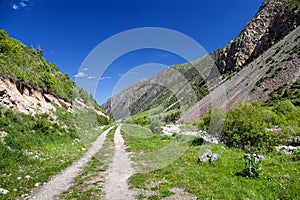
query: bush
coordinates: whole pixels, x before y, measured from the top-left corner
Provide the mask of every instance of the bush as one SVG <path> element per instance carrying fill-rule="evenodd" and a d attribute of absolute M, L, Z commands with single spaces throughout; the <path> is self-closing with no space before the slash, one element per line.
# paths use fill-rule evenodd
<path fill-rule="evenodd" d="M 107 125 L 111 123 L 111 120 L 104 116 L 100 115 L 97 114 L 97 118 L 99 123 L 101 124 L 99 125 Z"/>
<path fill-rule="evenodd" d="M 195 127 L 196 125 L 198 130 L 207 131 L 207 130 L 209 126 L 209 120 L 211 119 L 207 118 L 203 118 L 205 119 L 198 120 L 193 123 L 193 124 Z"/>
<path fill-rule="evenodd" d="M 279 106 L 280 108 L 284 107 L 283 110 L 275 107 L 275 112 L 273 107 L 262 106 L 259 102 L 254 102 L 252 103 L 247 103 L 239 106 L 235 109 L 228 112 L 227 117 L 225 122 L 225 126 L 221 135 L 221 140 L 227 145 L 233 147 L 237 147 L 245 149 L 249 148 L 251 149 L 260 150 L 264 149 L 268 150 L 272 150 L 275 145 L 277 145 L 282 138 L 292 134 L 286 127 L 287 127 L 292 123 L 289 119 L 285 118 L 281 112 L 285 112 L 285 115 L 291 114 L 289 109 L 284 110 L 286 107 L 291 108 L 288 106 Z M 273 128 L 277 126 L 285 131 L 274 132 L 265 130 L 267 128 Z"/>
<path fill-rule="evenodd" d="M 150 129 L 152 133 L 159 133 L 161 130 L 161 123 L 159 119 L 157 118 L 153 118 L 155 119 L 151 119 L 149 126 L 149 130 Z"/>
<path fill-rule="evenodd" d="M 44 134 L 48 134 L 50 132 L 52 125 L 52 123 L 47 119 L 47 115 L 43 114 L 39 115 L 38 114 L 37 120 L 35 122 L 34 126 L 34 130 L 38 131 Z"/>

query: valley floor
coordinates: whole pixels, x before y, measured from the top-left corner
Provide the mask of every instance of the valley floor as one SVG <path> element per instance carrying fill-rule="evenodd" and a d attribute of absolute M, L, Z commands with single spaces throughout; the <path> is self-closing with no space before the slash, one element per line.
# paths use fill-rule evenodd
<path fill-rule="evenodd" d="M 78 171 L 70 176 L 66 184 L 69 188 L 56 198 L 63 199 L 174 199 L 270 199 L 299 199 L 298 193 L 300 186 L 300 170 L 299 161 L 294 161 L 292 156 L 285 155 L 279 151 L 264 155 L 263 168 L 263 174 L 257 178 L 242 177 L 240 173 L 243 168 L 242 156 L 246 153 L 239 149 L 228 148 L 221 144 L 211 144 L 207 143 L 201 144 L 194 142 L 195 137 L 176 134 L 171 136 L 163 135 L 154 135 L 145 128 L 134 125 L 125 124 L 106 131 L 99 137 L 102 144 L 98 146 L 99 152 L 87 155 L 91 159 L 82 171 L 80 175 L 74 179 L 70 186 L 71 179 L 78 175 Z M 198 157 L 207 148 L 220 155 L 220 160 L 214 163 L 198 163 Z M 51 181 L 43 187 L 45 191 L 49 191 Z"/>

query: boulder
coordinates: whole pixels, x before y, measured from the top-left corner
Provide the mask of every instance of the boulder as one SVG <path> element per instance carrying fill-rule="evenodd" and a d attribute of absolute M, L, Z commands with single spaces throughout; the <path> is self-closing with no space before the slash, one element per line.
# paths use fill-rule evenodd
<path fill-rule="evenodd" d="M 198 161 L 201 162 L 205 163 L 210 162 L 210 160 L 213 154 L 212 153 L 210 150 L 205 149 L 204 153 L 200 156 L 199 155 Z"/>
<path fill-rule="evenodd" d="M 216 161 L 219 160 L 219 155 L 217 154 L 212 154 L 211 159 L 210 157 L 210 161 L 211 163 Z"/>
<path fill-rule="evenodd" d="M 285 154 L 291 154 L 296 150 L 300 148 L 298 145 L 298 147 L 292 146 L 288 145 L 290 146 L 281 145 L 283 146 L 277 146 L 276 149 L 278 151 L 282 150 Z"/>

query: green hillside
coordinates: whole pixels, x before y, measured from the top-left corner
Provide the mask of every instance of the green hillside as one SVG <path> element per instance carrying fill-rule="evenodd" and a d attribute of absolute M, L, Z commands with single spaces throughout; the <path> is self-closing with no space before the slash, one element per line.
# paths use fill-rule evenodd
<path fill-rule="evenodd" d="M 39 48 L 35 49 L 32 47 L 28 48 L 25 44 L 13 38 L 9 37 L 5 30 L 0 30 L 0 76 L 11 76 L 33 86 L 41 89 L 48 93 L 53 93 L 66 101 L 71 102 L 73 98 L 80 98 L 84 100 L 84 102 L 94 106 L 103 111 L 98 105 L 95 101 L 86 91 L 82 89 L 77 87 L 72 81 L 69 75 L 61 73 L 56 65 L 52 64 L 43 57 L 44 51 Z"/>

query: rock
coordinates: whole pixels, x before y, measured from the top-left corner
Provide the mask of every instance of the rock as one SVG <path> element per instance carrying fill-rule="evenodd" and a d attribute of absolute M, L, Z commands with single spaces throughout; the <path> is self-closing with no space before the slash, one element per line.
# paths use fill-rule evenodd
<path fill-rule="evenodd" d="M 257 155 L 256 157 L 258 158 L 256 159 L 263 160 L 265 159 L 265 157 L 261 155 Z"/>
<path fill-rule="evenodd" d="M 180 128 L 180 125 L 167 125 L 162 127 L 162 132 L 165 134 L 170 136 L 174 133 L 178 133 L 182 132 Z"/>
<path fill-rule="evenodd" d="M 258 160 L 262 160 L 261 161 L 265 159 L 264 156 L 258 154 L 252 153 L 254 154 L 244 154 L 244 158 L 251 159 L 249 158 L 253 157 Z"/>
<path fill-rule="evenodd" d="M 293 146 L 289 146 L 281 145 L 283 146 L 279 146 L 275 147 L 277 151 L 283 150 L 282 151 L 286 154 L 292 154 L 294 150 L 299 149 L 300 147 L 299 146 L 297 147 Z"/>
<path fill-rule="evenodd" d="M 0 189 L 0 194 L 4 194 L 4 195 L 8 193 L 9 191 L 5 189 L 1 188 Z"/>
<path fill-rule="evenodd" d="M 35 187 L 39 187 L 40 185 L 39 181 L 38 183 L 35 183 Z"/>
<path fill-rule="evenodd" d="M 210 161 L 211 163 L 216 161 L 219 160 L 219 155 L 217 154 L 212 154 L 211 159 L 210 157 Z"/>
<path fill-rule="evenodd" d="M 0 96 L 4 96 L 7 92 L 5 88 L 1 87 L 0 88 Z"/>
<path fill-rule="evenodd" d="M 7 99 L 4 99 L 3 102 L 4 104 L 9 105 L 10 103 L 11 102 Z"/>
<path fill-rule="evenodd" d="M 200 162 L 206 163 L 211 161 L 210 160 L 213 154 L 212 153 L 210 150 L 205 149 L 204 153 L 200 156 L 199 157 L 198 159 L 199 161 Z"/>
<path fill-rule="evenodd" d="M 266 132 L 281 132 L 282 130 L 280 127 L 276 126 L 274 128 L 270 128 L 269 130 L 269 128 L 265 128 Z"/>
<path fill-rule="evenodd" d="M 6 138 L 5 137 L 9 134 L 7 132 L 3 131 L 1 131 L 0 134 L 0 139 Z"/>
<path fill-rule="evenodd" d="M 281 141 L 282 143 L 293 146 L 299 146 L 300 144 L 300 136 L 291 136 L 291 137 L 284 139 Z"/>

